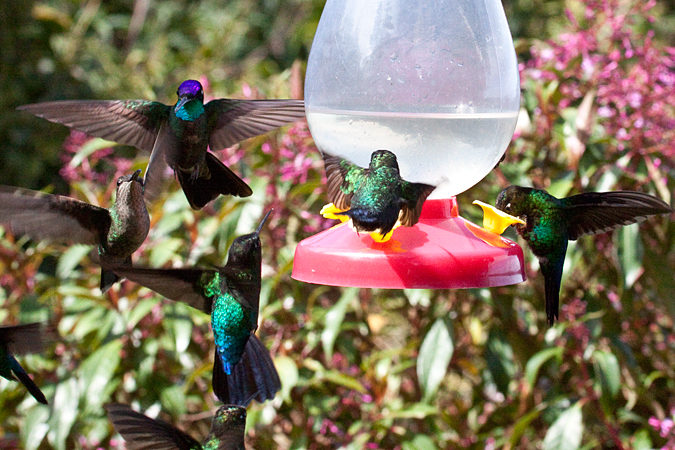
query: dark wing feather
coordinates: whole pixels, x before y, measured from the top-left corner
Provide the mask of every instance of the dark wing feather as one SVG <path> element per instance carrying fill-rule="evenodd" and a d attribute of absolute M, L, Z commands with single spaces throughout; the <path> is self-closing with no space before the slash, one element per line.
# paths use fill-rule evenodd
<path fill-rule="evenodd" d="M 151 156 L 146 171 L 144 193 L 144 198 L 149 202 L 154 202 L 159 196 L 162 191 L 162 186 L 168 164 L 166 160 L 166 155 L 174 155 L 179 152 L 178 141 L 173 134 L 167 121 L 163 121 L 160 125 L 154 145 L 151 149 Z"/>
<path fill-rule="evenodd" d="M 435 186 L 419 183 L 412 183 L 403 181 L 402 186 L 402 194 L 403 204 L 401 208 L 402 212 L 400 219 L 402 225 L 410 227 L 414 225 L 418 222 L 421 213 L 422 207 L 426 199 L 435 188 Z"/>
<path fill-rule="evenodd" d="M 342 210 L 349 210 L 352 196 L 359 187 L 362 181 L 369 173 L 369 169 L 364 169 L 341 158 L 324 153 L 324 162 L 327 180 L 327 193 L 329 201 L 333 203 L 336 207 Z"/>
<path fill-rule="evenodd" d="M 158 269 L 117 266 L 108 268 L 118 275 L 152 290 L 169 299 L 185 303 L 192 307 L 209 314 L 211 313 L 212 304 L 210 299 L 205 298 L 199 285 L 202 275 L 210 273 L 216 273 L 216 270 L 193 269 Z"/>
<path fill-rule="evenodd" d="M 4 344 L 11 354 L 16 355 L 21 355 L 41 352 L 46 346 L 55 341 L 57 333 L 54 327 L 41 323 L 32 323 L 30 324 L 11 326 L 4 326 L 0 327 L 0 344 Z"/>
<path fill-rule="evenodd" d="M 79 243 L 95 245 L 100 243 L 107 235 L 111 220 L 108 210 L 68 197 L 5 186 L 0 186 L 0 223 L 7 223 L 15 234 L 26 234 L 37 239 L 52 239 L 67 240 Z"/>
<path fill-rule="evenodd" d="M 231 146 L 245 139 L 263 134 L 286 124 L 300 120 L 305 117 L 304 102 L 300 100 L 244 100 L 218 99 L 210 102 L 205 105 L 206 116 L 209 124 L 210 146 L 211 150 L 220 150 Z"/>
<path fill-rule="evenodd" d="M 615 229 L 621 226 L 643 221 L 649 216 L 653 215 L 670 213 L 674 210 L 667 204 L 658 198 L 644 193 L 629 191 L 616 191 L 601 193 L 585 193 L 569 197 L 562 200 L 566 217 L 569 225 L 569 240 L 575 240 L 584 235 L 604 233 Z"/>
<path fill-rule="evenodd" d="M 20 106 L 18 110 L 24 110 L 53 122 L 59 123 L 86 133 L 90 135 L 102 138 L 148 151 L 152 150 L 161 121 L 168 117 L 170 107 L 158 102 L 142 100 L 76 100 L 72 101 L 59 101 L 39 103 Z"/>
<path fill-rule="evenodd" d="M 108 412 L 108 416 L 117 432 L 125 439 L 127 450 L 193 450 L 202 449 L 201 444 L 189 435 L 166 423 L 151 418 L 132 410 L 129 406 L 121 404 L 108 404 L 104 406 Z"/>

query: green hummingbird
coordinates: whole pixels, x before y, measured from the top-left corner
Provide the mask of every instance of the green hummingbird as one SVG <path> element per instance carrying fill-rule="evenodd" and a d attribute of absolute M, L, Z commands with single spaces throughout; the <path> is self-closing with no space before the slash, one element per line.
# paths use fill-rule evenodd
<path fill-rule="evenodd" d="M 140 169 L 131 174 L 119 177 L 117 181 L 116 199 L 113 205 L 108 209 L 93 205 L 68 197 L 6 186 L 0 186 L 0 223 L 8 224 L 14 233 L 27 235 L 36 239 L 56 239 L 98 246 L 98 257 L 102 268 L 100 288 L 104 293 L 119 279 L 107 266 L 124 264 L 131 265 L 131 254 L 141 246 L 149 231 L 150 220 L 143 197 L 144 185 Z"/>
<path fill-rule="evenodd" d="M 255 334 L 258 325 L 259 301 L 261 286 L 261 245 L 259 234 L 271 211 L 263 219 L 255 232 L 235 238 L 229 250 L 226 266 L 209 269 L 192 268 L 172 269 L 157 269 L 133 267 L 122 267 L 113 269 L 118 275 L 149 288 L 170 299 L 183 302 L 210 315 L 215 344 L 215 352 L 212 384 L 215 393 L 224 403 L 247 406 L 254 398 L 261 403 L 268 399 L 272 399 L 281 386 L 278 374 L 267 349 Z"/>
<path fill-rule="evenodd" d="M 372 153 L 369 168 L 363 168 L 338 157 L 324 154 L 324 160 L 327 179 L 328 199 L 341 211 L 334 214 L 349 216 L 357 232 L 376 232 L 386 237 L 399 220 L 402 226 L 414 226 L 419 220 L 423 203 L 436 186 L 426 184 L 407 182 L 401 178 L 396 155 L 388 150 L 378 150 Z"/>
<path fill-rule="evenodd" d="M 57 101 L 25 105 L 18 108 L 43 118 L 81 131 L 91 135 L 152 152 L 146 173 L 148 199 L 153 200 L 157 195 L 166 164 L 172 168 L 192 208 L 200 209 L 220 194 L 246 197 L 252 194 L 251 188 L 211 153 L 207 149 L 220 150 L 231 146 L 242 140 L 265 133 L 288 123 L 304 118 L 304 102 L 300 100 L 251 100 L 217 99 L 204 104 L 204 92 L 201 84 L 195 80 L 185 80 L 177 89 L 178 101 L 172 106 L 153 101 L 141 100 L 107 100 Z"/>
<path fill-rule="evenodd" d="M 246 412 L 245 408 L 234 405 L 221 406 L 212 420 L 210 432 L 201 444 L 195 439 L 186 433 L 164 422 L 150 418 L 133 410 L 129 406 L 122 404 L 107 404 L 105 407 L 116 431 L 124 438 L 127 450 L 245 450 L 244 438 L 245 436 Z"/>
<path fill-rule="evenodd" d="M 568 240 L 575 240 L 584 235 L 605 233 L 624 225 L 640 222 L 652 215 L 672 213 L 673 209 L 660 199 L 644 193 L 629 191 L 599 192 L 590 192 L 559 199 L 542 190 L 512 185 L 499 192 L 496 202 L 496 208 L 524 221 L 526 225 L 516 225 L 517 233 L 525 239 L 530 249 L 538 258 L 545 282 L 546 312 L 549 325 L 553 324 L 559 313 L 559 293 Z"/>
<path fill-rule="evenodd" d="M 18 380 L 27 388 L 30 393 L 39 403 L 46 404 L 48 403 L 44 395 L 14 357 L 14 355 L 20 355 L 41 352 L 49 343 L 53 341 L 57 331 L 53 327 L 38 323 L 29 324 L 14 326 L 0 326 L 0 376 L 10 380 Z"/>

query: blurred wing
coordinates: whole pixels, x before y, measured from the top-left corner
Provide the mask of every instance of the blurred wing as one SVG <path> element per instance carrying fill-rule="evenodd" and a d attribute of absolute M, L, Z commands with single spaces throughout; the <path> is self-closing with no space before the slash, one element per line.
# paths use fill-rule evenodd
<path fill-rule="evenodd" d="M 200 443 L 187 434 L 168 424 L 151 418 L 132 410 L 129 406 L 121 404 L 108 404 L 104 406 L 108 412 L 108 416 L 117 432 L 125 439 L 127 450 L 202 450 Z"/>
<path fill-rule="evenodd" d="M 400 219 L 402 226 L 413 226 L 418 222 L 421 213 L 422 207 L 426 199 L 435 188 L 435 186 L 419 183 L 402 182 L 402 190 L 403 204 L 401 208 L 402 212 Z"/>
<path fill-rule="evenodd" d="M 41 323 L 33 323 L 29 324 L 14 326 L 4 326 L 0 327 L 0 344 L 5 344 L 10 353 L 14 355 L 22 355 L 32 353 L 39 353 L 48 345 L 56 340 L 57 333 L 55 327 Z"/>
<path fill-rule="evenodd" d="M 566 217 L 569 225 L 569 239 L 574 240 L 586 234 L 598 234 L 613 230 L 621 226 L 643 221 L 651 215 L 672 213 L 673 209 L 667 204 L 658 198 L 644 193 L 629 191 L 616 191 L 601 193 L 585 193 L 569 197 L 562 200 Z"/>
<path fill-rule="evenodd" d="M 169 299 L 182 302 L 210 315 L 212 306 L 210 299 L 205 298 L 199 285 L 204 274 L 216 274 L 217 270 L 191 269 L 159 269 L 117 266 L 108 268 L 119 276 L 146 287 Z"/>
<path fill-rule="evenodd" d="M 369 172 L 369 170 L 350 163 L 344 159 L 324 153 L 324 162 L 327 180 L 327 191 L 328 199 L 338 208 L 342 210 L 348 210 L 350 207 L 351 198 Z"/>
<path fill-rule="evenodd" d="M 255 277 L 243 270 L 236 267 L 226 265 L 221 270 L 221 274 L 225 275 L 228 290 L 233 297 L 243 306 L 254 312 L 254 322 L 257 327 L 257 319 L 259 311 L 259 302 L 261 286 L 260 279 Z"/>
<path fill-rule="evenodd" d="M 227 148 L 245 139 L 263 134 L 286 124 L 305 118 L 304 101 L 300 100 L 244 100 L 218 99 L 209 102 L 205 106 L 206 115 L 209 125 L 210 147 L 213 151 Z"/>
<path fill-rule="evenodd" d="M 111 221 L 108 210 L 68 197 L 5 186 L 0 186 L 0 223 L 9 224 L 13 234 L 26 234 L 37 239 L 56 239 L 73 241 L 77 243 L 97 245 L 104 239 L 108 232 Z"/>
<path fill-rule="evenodd" d="M 161 123 L 154 142 L 154 146 L 150 148 L 152 152 L 146 171 L 144 194 L 144 198 L 151 203 L 155 201 L 159 196 L 161 192 L 167 166 L 166 155 L 176 154 L 178 150 L 177 145 L 177 140 L 174 136 L 167 121 Z"/>
<path fill-rule="evenodd" d="M 126 145 L 130 145 L 143 150 L 151 151 L 155 143 L 160 122 L 168 116 L 170 107 L 161 103 L 143 100 L 75 100 L 73 101 L 60 101 L 39 103 L 20 106 L 16 109 L 28 111 L 32 114 L 50 121 L 62 124 L 93 136 L 102 138 Z"/>

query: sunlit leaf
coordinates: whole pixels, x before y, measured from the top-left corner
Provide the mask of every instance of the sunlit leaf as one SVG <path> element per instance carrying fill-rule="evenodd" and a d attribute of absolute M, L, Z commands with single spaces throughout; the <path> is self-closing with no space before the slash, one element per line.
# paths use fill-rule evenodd
<path fill-rule="evenodd" d="M 580 447 L 583 429 L 581 405 L 577 402 L 569 408 L 561 413 L 560 415 L 551 426 L 547 432 L 544 439 L 544 450 L 576 450 Z"/>
<path fill-rule="evenodd" d="M 110 391 L 114 389 L 116 385 L 119 381 L 112 378 L 120 362 L 120 353 L 122 348 L 122 344 L 120 340 L 114 340 L 99 348 L 80 364 L 78 371 L 80 383 L 80 389 L 86 404 L 90 405 L 92 410 L 99 408 L 107 399 Z"/>
<path fill-rule="evenodd" d="M 321 340 L 324 352 L 329 361 L 332 357 L 334 344 L 345 316 L 348 306 L 356 297 L 358 293 L 358 288 L 346 288 L 338 301 L 326 314 L 324 318 L 325 327 L 321 335 Z"/>
<path fill-rule="evenodd" d="M 618 237 L 618 245 L 617 249 L 619 257 L 619 261 L 623 274 L 626 287 L 630 288 L 640 276 L 643 271 L 643 254 L 644 252 L 639 234 L 639 224 L 632 224 L 620 228 L 617 233 Z"/>
<path fill-rule="evenodd" d="M 64 252 L 59 259 L 56 271 L 58 277 L 62 279 L 68 278 L 86 255 L 92 250 L 92 246 L 86 245 L 74 244 Z"/>
<path fill-rule="evenodd" d="M 445 375 L 454 351 L 454 346 L 451 335 L 452 330 L 450 322 L 438 317 L 425 337 L 420 349 L 417 361 L 417 376 L 424 393 L 423 397 L 425 401 L 430 401 L 433 396 L 436 392 Z"/>
<path fill-rule="evenodd" d="M 593 358 L 594 366 L 599 374 L 601 384 L 603 393 L 608 395 L 613 398 L 617 395 L 621 386 L 621 376 L 619 362 L 615 355 L 609 352 L 602 351 L 598 350 L 593 353 Z"/>
<path fill-rule="evenodd" d="M 410 441 L 404 442 L 402 445 L 403 450 L 435 450 L 438 448 L 430 437 L 423 435 L 417 435 Z"/>
<path fill-rule="evenodd" d="M 50 413 L 49 411 L 49 407 L 42 405 L 38 405 L 26 411 L 24 424 L 20 431 L 22 444 L 25 450 L 36 450 L 43 440 L 49 429 L 47 422 Z"/>

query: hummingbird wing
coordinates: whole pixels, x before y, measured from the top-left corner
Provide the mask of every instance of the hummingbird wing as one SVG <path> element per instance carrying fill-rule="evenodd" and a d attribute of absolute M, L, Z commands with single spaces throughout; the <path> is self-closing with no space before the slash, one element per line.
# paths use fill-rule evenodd
<path fill-rule="evenodd" d="M 70 100 L 38 103 L 20 106 L 17 110 L 24 110 L 50 121 L 62 124 L 93 136 L 102 138 L 148 151 L 152 150 L 156 139 L 160 123 L 168 117 L 170 107 L 158 102 L 143 100 Z"/>
<path fill-rule="evenodd" d="M 0 345 L 4 345 L 12 355 L 21 355 L 40 352 L 56 338 L 56 330 L 54 327 L 40 323 L 30 323 L 30 324 L 11 326 L 0 326 Z"/>
<path fill-rule="evenodd" d="M 435 186 L 419 183 L 412 183 L 403 181 L 401 186 L 402 188 L 402 197 L 403 203 L 401 208 L 402 212 L 400 219 L 402 226 L 413 226 L 418 222 L 421 213 L 422 207 L 426 199 L 435 188 Z"/>
<path fill-rule="evenodd" d="M 105 404 L 108 415 L 116 431 L 125 439 L 127 450 L 201 450 L 202 446 L 198 441 L 182 431 L 164 422 L 150 418 L 133 410 L 126 404 Z"/>
<path fill-rule="evenodd" d="M 103 241 L 107 235 L 111 222 L 110 216 L 107 209 L 96 206 L 68 197 L 6 186 L 0 186 L 0 223 L 7 223 L 15 234 L 26 234 L 37 239 L 60 239 L 84 244 L 97 245 Z"/>
<path fill-rule="evenodd" d="M 168 165 L 166 159 L 166 155 L 177 154 L 180 150 L 178 147 L 178 141 L 173 134 L 168 121 L 163 121 L 159 126 L 156 137 L 151 148 L 151 156 L 146 171 L 144 190 L 144 198 L 149 202 L 154 202 L 159 196 L 162 189 L 162 185 Z"/>
<path fill-rule="evenodd" d="M 584 235 L 604 233 L 615 229 L 621 226 L 643 221 L 649 216 L 653 215 L 670 213 L 674 210 L 660 199 L 645 193 L 629 191 L 616 191 L 601 193 L 585 193 L 562 199 L 567 220 L 570 240 L 575 240 Z"/>
<path fill-rule="evenodd" d="M 212 150 L 220 150 L 231 146 L 245 139 L 263 134 L 286 124 L 305 118 L 304 101 L 300 100 L 248 100 L 219 99 L 208 102 L 205 106 L 209 135 L 209 145 Z"/>
<path fill-rule="evenodd" d="M 342 210 L 349 210 L 352 197 L 354 193 L 360 186 L 370 170 L 351 163 L 341 158 L 324 153 L 324 162 L 327 180 L 327 194 L 330 201 L 338 208 Z"/>
<path fill-rule="evenodd" d="M 212 303 L 210 298 L 206 298 L 200 285 L 203 276 L 214 276 L 218 270 L 188 268 L 184 269 L 161 269 L 118 266 L 107 268 L 118 275 L 152 290 L 169 299 L 182 302 L 211 315 Z"/>

